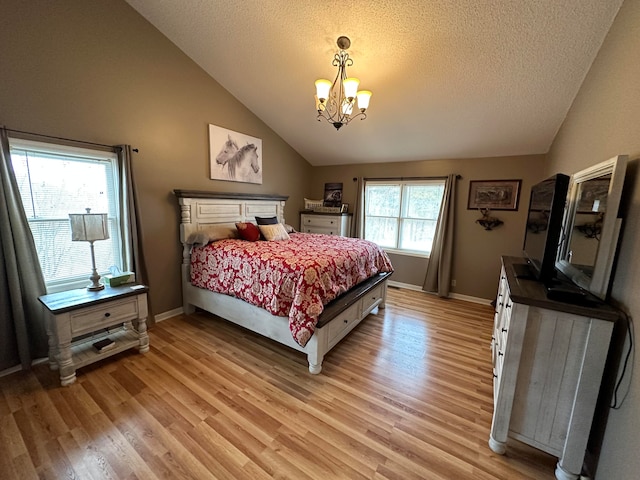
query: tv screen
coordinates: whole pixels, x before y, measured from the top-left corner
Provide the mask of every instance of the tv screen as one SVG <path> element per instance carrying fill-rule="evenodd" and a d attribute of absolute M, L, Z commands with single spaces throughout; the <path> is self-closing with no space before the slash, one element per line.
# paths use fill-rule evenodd
<path fill-rule="evenodd" d="M 569 182 L 569 176 L 562 174 L 558 174 L 534 185 L 531 189 L 531 193 L 523 247 L 523 252 L 528 261 L 532 275 L 545 284 L 551 283 L 555 277 L 555 265 L 557 253 L 562 238 L 562 224 Z"/>

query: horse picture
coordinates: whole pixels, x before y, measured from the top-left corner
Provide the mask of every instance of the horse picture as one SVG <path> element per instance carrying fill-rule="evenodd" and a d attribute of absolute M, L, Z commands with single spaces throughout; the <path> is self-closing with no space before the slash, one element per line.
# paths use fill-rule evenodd
<path fill-rule="evenodd" d="M 212 125 L 209 126 L 211 179 L 233 181 L 262 184 L 262 173 L 261 140 L 257 138 Z"/>

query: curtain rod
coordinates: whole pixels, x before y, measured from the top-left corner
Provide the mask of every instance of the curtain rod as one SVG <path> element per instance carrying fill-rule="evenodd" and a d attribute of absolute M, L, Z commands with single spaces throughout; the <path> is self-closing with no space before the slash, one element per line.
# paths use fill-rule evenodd
<path fill-rule="evenodd" d="M 393 180 L 397 181 L 397 180 L 401 181 L 408 180 L 433 180 L 446 179 L 448 176 L 435 176 L 431 177 L 389 177 L 373 178 L 366 177 L 362 180 L 373 181 L 382 181 Z M 456 174 L 456 179 L 462 179 L 462 176 L 460 174 Z M 354 181 L 358 179 L 354 179 Z"/>
<path fill-rule="evenodd" d="M 54 136 L 37 133 L 5 128 L 6 131 L 10 132 L 47 138 L 59 140 L 63 140 L 69 142 L 88 145 L 104 147 L 111 149 L 118 148 L 117 146 L 97 143 L 80 140 L 71 139 L 63 137 Z M 133 149 L 131 150 L 137 153 L 139 149 Z"/>

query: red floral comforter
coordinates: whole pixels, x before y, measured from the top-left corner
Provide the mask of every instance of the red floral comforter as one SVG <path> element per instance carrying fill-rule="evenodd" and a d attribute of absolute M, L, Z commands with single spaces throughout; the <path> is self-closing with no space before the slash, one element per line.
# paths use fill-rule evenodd
<path fill-rule="evenodd" d="M 291 235 L 291 240 L 250 242 L 236 239 L 220 240 L 207 245 L 193 248 L 191 256 L 191 283 L 198 287 L 233 296 L 265 309 L 275 316 L 288 316 L 291 333 L 297 343 L 304 347 L 313 334 L 318 318 L 326 304 L 355 285 L 380 272 L 392 272 L 393 268 L 387 255 L 375 244 L 365 240 L 326 235 L 297 233 Z"/>

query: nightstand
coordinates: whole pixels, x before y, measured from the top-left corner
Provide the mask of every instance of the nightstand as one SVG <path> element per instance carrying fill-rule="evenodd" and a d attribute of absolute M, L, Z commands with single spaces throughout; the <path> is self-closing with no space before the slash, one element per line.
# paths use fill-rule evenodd
<path fill-rule="evenodd" d="M 148 287 L 142 285 L 128 284 L 122 286 L 95 291 L 80 289 L 50 294 L 39 297 L 40 302 L 47 308 L 50 314 L 47 324 L 47 330 L 49 342 L 49 363 L 52 370 L 59 369 L 62 386 L 71 385 L 76 379 L 76 369 L 116 354 L 136 346 L 141 354 L 149 351 L 149 340 L 147 332 L 146 321 L 148 315 L 147 298 Z M 114 347 L 100 353 L 93 347 L 93 343 L 107 336 L 116 343 Z M 137 330 L 132 324 L 137 320 Z"/>

